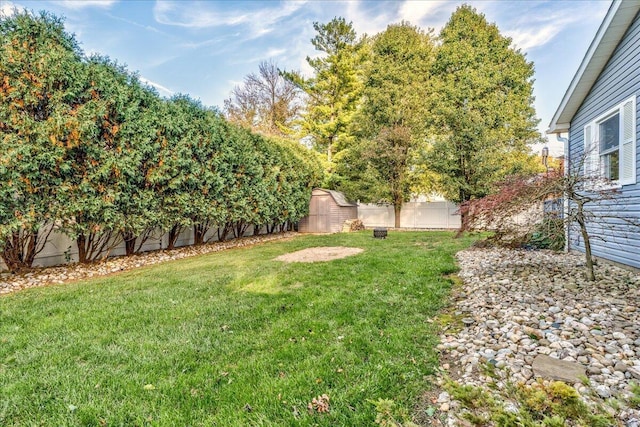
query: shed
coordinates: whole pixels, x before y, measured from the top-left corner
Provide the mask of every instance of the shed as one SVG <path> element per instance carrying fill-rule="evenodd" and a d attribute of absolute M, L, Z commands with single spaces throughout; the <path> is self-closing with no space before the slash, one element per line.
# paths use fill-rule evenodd
<path fill-rule="evenodd" d="M 309 215 L 301 219 L 298 228 L 300 232 L 321 233 L 331 233 L 340 232 L 345 221 L 358 218 L 357 205 L 349 202 L 347 200 L 343 193 L 336 191 L 317 188 L 312 191 L 310 203 Z"/>

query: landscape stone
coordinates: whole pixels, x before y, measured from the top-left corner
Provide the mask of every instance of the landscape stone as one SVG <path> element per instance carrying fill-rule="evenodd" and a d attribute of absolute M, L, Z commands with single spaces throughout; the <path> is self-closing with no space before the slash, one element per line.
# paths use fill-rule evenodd
<path fill-rule="evenodd" d="M 631 396 L 632 383 L 640 381 L 640 329 L 637 325 L 640 318 L 640 274 L 608 264 L 604 273 L 601 266 L 596 266 L 596 282 L 585 281 L 583 254 L 512 250 L 500 248 L 473 248 L 457 253 L 464 296 L 456 299 L 452 310 L 468 313 L 478 320 L 459 332 L 447 330 L 440 338 L 447 345 L 438 348 L 451 362 L 451 373 L 458 372 L 457 382 L 483 388 L 488 392 L 505 388 L 508 381 L 532 385 L 541 380 L 547 384 L 552 380 L 563 380 L 574 386 L 586 403 L 595 405 L 610 397 L 619 397 L 620 407 L 612 410 L 623 426 L 632 418 L 640 419 L 640 408 L 629 408 L 624 396 Z M 494 355 L 486 350 L 496 351 L 494 358 L 496 369 L 492 378 L 486 377 L 476 365 L 479 357 Z M 462 425 L 456 417 L 456 401 L 452 400 L 447 425 Z M 581 384 L 587 374 L 590 384 Z"/>
<path fill-rule="evenodd" d="M 606 399 L 611 397 L 611 393 L 610 388 L 604 385 L 600 385 L 595 388 L 596 393 L 597 393 L 601 398 Z"/>
<path fill-rule="evenodd" d="M 534 360 L 532 366 L 534 374 L 538 377 L 562 381 L 571 383 L 580 381 L 580 378 L 586 375 L 585 367 L 576 363 L 555 359 L 545 355 L 538 355 Z"/>
<path fill-rule="evenodd" d="M 640 380 L 640 369 L 628 367 L 627 370 L 628 373 L 632 375 L 631 376 L 638 380 Z"/>
<path fill-rule="evenodd" d="M 623 372 L 623 373 L 627 371 L 627 366 L 626 364 L 622 362 L 619 362 L 615 364 L 614 368 L 616 371 Z"/>

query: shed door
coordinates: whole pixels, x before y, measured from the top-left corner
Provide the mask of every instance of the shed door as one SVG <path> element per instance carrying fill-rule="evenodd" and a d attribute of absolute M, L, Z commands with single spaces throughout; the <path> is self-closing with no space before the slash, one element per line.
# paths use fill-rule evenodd
<path fill-rule="evenodd" d="M 310 232 L 330 232 L 330 195 L 321 195 L 312 197 L 310 206 L 309 229 Z"/>

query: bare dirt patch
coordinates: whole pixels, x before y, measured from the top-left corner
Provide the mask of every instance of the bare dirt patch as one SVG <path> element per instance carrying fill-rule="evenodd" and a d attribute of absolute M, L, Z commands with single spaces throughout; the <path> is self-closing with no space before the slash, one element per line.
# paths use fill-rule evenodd
<path fill-rule="evenodd" d="M 304 262 L 308 263 L 329 261 L 355 255 L 364 251 L 363 249 L 350 247 L 316 247 L 312 248 L 309 248 L 295 252 L 282 255 L 274 259 L 285 262 Z"/>

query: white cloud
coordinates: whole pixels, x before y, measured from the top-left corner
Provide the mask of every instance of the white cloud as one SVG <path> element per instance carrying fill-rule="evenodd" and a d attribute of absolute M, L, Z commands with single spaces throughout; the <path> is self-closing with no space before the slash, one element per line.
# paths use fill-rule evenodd
<path fill-rule="evenodd" d="M 450 2 L 439 0 L 427 1 L 409 0 L 405 0 L 400 8 L 398 13 L 400 20 L 405 20 L 415 24 L 417 24 L 424 18 L 445 6 L 451 3 Z"/>
<path fill-rule="evenodd" d="M 71 9 L 81 9 L 89 7 L 109 8 L 119 0 L 62 0 L 54 2 L 66 8 Z"/>
<path fill-rule="evenodd" d="M 229 62 L 232 64 L 249 64 L 254 63 L 265 60 L 277 59 L 287 52 L 287 49 L 281 48 L 270 48 L 265 51 L 251 57 L 243 57 L 242 59 L 232 60 Z"/>
<path fill-rule="evenodd" d="M 563 8 L 561 3 L 556 7 L 547 7 L 548 5 L 544 3 L 536 3 L 532 2 L 532 11 L 524 10 L 519 17 L 508 22 L 504 26 L 505 29 L 503 33 L 507 36 L 512 38 L 513 44 L 524 51 L 527 51 L 547 45 L 552 41 L 562 32 L 573 27 L 576 24 L 581 24 L 592 20 L 594 14 L 590 4 L 585 3 L 585 7 L 581 8 L 576 8 L 574 3 L 569 3 Z"/>
<path fill-rule="evenodd" d="M 363 2 L 359 0 L 357 1 L 348 1 L 345 13 L 345 19 L 352 22 L 355 30 L 360 35 L 365 34 L 374 35 L 384 30 L 389 24 L 393 23 L 396 17 L 394 10 L 385 8 L 386 11 L 374 16 L 372 16 L 366 12 L 362 6 Z"/>
<path fill-rule="evenodd" d="M 286 49 L 282 48 L 269 48 L 265 54 L 265 57 L 269 58 L 273 58 L 278 57 L 285 53 L 286 53 Z"/>
<path fill-rule="evenodd" d="M 174 95 L 174 92 L 166 87 L 140 76 L 139 79 L 141 82 L 154 88 L 157 89 L 160 94 L 166 96 L 170 97 L 170 96 Z"/>
<path fill-rule="evenodd" d="M 5 17 L 9 17 L 13 16 L 16 12 L 22 10 L 23 8 L 18 5 L 8 1 L 2 1 L 0 4 L 0 16 Z"/>
<path fill-rule="evenodd" d="M 106 14 L 112 19 L 114 19 L 145 30 L 160 34 L 167 35 L 167 34 L 150 25 L 144 25 L 134 21 L 124 18 L 111 14 Z"/>
<path fill-rule="evenodd" d="M 220 6 L 225 3 L 206 2 L 185 4 L 181 2 L 163 1 L 157 1 L 154 7 L 154 17 L 157 22 L 163 24 L 191 28 L 206 28 L 226 26 L 237 26 L 242 25 L 248 27 L 247 38 L 255 38 L 271 32 L 277 23 L 295 13 L 304 5 L 306 1 L 294 1 L 282 3 L 282 7 L 275 8 L 268 2 L 262 3 L 267 6 L 249 11 L 239 9 L 223 10 Z M 258 6 L 259 2 L 254 4 Z"/>
<path fill-rule="evenodd" d="M 516 47 L 526 51 L 538 47 L 543 46 L 550 42 L 563 28 L 555 24 L 549 24 L 541 27 L 534 27 L 505 31 L 505 35 L 512 38 L 512 42 Z"/>
<path fill-rule="evenodd" d="M 405 0 L 401 2 L 392 2 L 380 3 L 381 7 L 370 7 L 376 3 L 363 0 L 347 1 L 344 15 L 347 20 L 352 22 L 358 34 L 367 34 L 371 36 L 383 31 L 391 24 L 407 21 L 413 25 L 417 25 L 425 29 L 429 27 L 439 30 L 448 19 L 451 13 L 460 3 L 451 1 L 441 0 L 426 1 L 414 0 Z"/>

